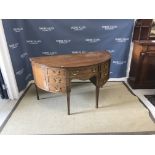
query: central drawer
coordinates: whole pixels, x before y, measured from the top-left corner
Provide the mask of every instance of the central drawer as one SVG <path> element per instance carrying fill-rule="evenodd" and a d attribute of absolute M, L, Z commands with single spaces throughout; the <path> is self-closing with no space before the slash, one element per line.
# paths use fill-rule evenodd
<path fill-rule="evenodd" d="M 73 68 L 69 70 L 69 77 L 72 79 L 86 80 L 92 77 L 97 74 L 98 70 L 98 69 L 97 65 L 92 66 L 79 68 Z"/>

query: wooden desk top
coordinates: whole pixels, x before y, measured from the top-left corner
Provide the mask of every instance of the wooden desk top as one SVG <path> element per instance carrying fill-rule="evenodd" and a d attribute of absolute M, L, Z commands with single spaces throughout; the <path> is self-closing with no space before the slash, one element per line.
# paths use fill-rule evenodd
<path fill-rule="evenodd" d="M 48 67 L 61 68 L 70 68 L 79 67 L 90 66 L 92 65 L 101 63 L 110 59 L 111 57 L 110 53 L 106 51 L 102 52 L 90 52 L 79 54 L 69 54 L 63 55 L 45 56 L 30 58 L 31 62 L 35 62 L 35 63 L 44 65 Z"/>

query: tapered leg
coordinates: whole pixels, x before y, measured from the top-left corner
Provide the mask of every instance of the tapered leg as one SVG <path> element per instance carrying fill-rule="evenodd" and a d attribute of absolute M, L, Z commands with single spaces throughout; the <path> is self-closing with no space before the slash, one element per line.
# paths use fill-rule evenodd
<path fill-rule="evenodd" d="M 67 90 L 67 105 L 68 115 L 70 115 L 70 92 L 71 91 Z"/>
<path fill-rule="evenodd" d="M 98 108 L 99 95 L 99 86 L 96 86 L 96 108 Z"/>
<path fill-rule="evenodd" d="M 39 94 L 38 89 L 35 83 L 36 92 L 37 98 L 38 101 L 39 99 Z"/>

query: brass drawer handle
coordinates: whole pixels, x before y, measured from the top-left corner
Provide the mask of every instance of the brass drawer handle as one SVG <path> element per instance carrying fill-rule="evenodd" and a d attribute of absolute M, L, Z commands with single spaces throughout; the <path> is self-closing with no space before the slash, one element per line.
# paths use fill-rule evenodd
<path fill-rule="evenodd" d="M 95 73 L 96 71 L 96 69 L 92 69 L 92 72 Z"/>
<path fill-rule="evenodd" d="M 62 79 L 53 78 L 55 79 L 53 80 L 57 83 L 61 83 Z"/>
<path fill-rule="evenodd" d="M 57 92 L 61 92 L 62 90 L 62 88 L 54 90 Z"/>
<path fill-rule="evenodd" d="M 54 73 L 55 73 L 54 69 L 53 72 Z"/>
<path fill-rule="evenodd" d="M 58 92 L 61 90 L 57 88 L 59 87 L 55 87 L 55 91 Z"/>
<path fill-rule="evenodd" d="M 72 75 L 74 75 L 74 76 L 79 74 L 79 71 L 74 71 L 73 70 Z"/>

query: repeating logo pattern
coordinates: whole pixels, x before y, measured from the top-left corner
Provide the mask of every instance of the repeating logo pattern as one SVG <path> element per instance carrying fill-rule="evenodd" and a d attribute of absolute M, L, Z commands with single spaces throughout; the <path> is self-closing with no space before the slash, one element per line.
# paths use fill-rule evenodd
<path fill-rule="evenodd" d="M 85 41 L 89 43 L 96 43 L 102 40 L 99 38 L 86 38 Z"/>
<path fill-rule="evenodd" d="M 10 49 L 14 49 L 18 47 L 19 45 L 19 43 L 12 43 L 14 44 L 9 44 Z"/>
<path fill-rule="evenodd" d="M 50 56 L 58 54 L 64 54 L 69 53 L 76 54 L 83 53 L 91 51 L 108 51 L 111 53 L 112 57 L 110 73 L 110 78 L 118 78 L 126 76 L 126 70 L 128 59 L 129 48 L 133 29 L 134 21 L 129 19 L 117 20 L 105 20 L 107 19 L 99 20 L 86 20 L 82 19 L 72 20 L 67 20 L 63 19 L 59 20 L 53 20 L 2 20 L 7 41 L 12 62 L 16 77 L 19 90 L 20 91 L 25 88 L 28 82 L 33 79 L 32 70 L 29 58 L 37 56 Z"/>
<path fill-rule="evenodd" d="M 122 65 L 127 63 L 127 61 L 113 61 L 113 63 L 118 65 Z"/>
<path fill-rule="evenodd" d="M 107 31 L 114 30 L 118 28 L 118 26 L 116 25 L 102 25 L 101 28 Z"/>
<path fill-rule="evenodd" d="M 39 44 L 43 42 L 40 40 L 26 40 L 27 43 L 33 45 Z"/>
<path fill-rule="evenodd" d="M 71 42 L 71 40 L 56 40 L 56 43 L 63 44 L 67 44 Z"/>
<path fill-rule="evenodd" d="M 115 41 L 121 43 L 125 43 L 123 42 L 129 41 L 129 38 L 115 38 Z"/>
<path fill-rule="evenodd" d="M 107 51 L 111 53 L 115 53 L 115 50 L 113 49 L 107 49 Z"/>
<path fill-rule="evenodd" d="M 12 31 L 16 32 L 20 32 L 24 30 L 23 27 L 17 27 L 12 29 L 14 30 Z"/>
<path fill-rule="evenodd" d="M 73 51 L 70 53 L 75 54 L 82 54 L 87 52 L 85 51 Z"/>
<path fill-rule="evenodd" d="M 29 55 L 27 54 L 29 53 L 25 52 L 21 54 L 20 57 L 23 58 L 27 57 Z"/>
<path fill-rule="evenodd" d="M 21 69 L 16 72 L 16 75 L 22 75 L 24 71 L 24 68 Z"/>
<path fill-rule="evenodd" d="M 30 72 L 25 78 L 26 81 L 31 78 L 32 74 Z"/>
<path fill-rule="evenodd" d="M 48 52 L 40 52 L 44 55 L 50 56 L 53 55 L 58 54 L 58 52 L 46 51 Z"/>
<path fill-rule="evenodd" d="M 55 29 L 52 25 L 52 27 L 39 27 L 39 30 L 45 32 L 53 31 Z"/>
<path fill-rule="evenodd" d="M 74 31 L 82 31 L 86 29 L 86 26 L 71 26 L 70 29 Z"/>

